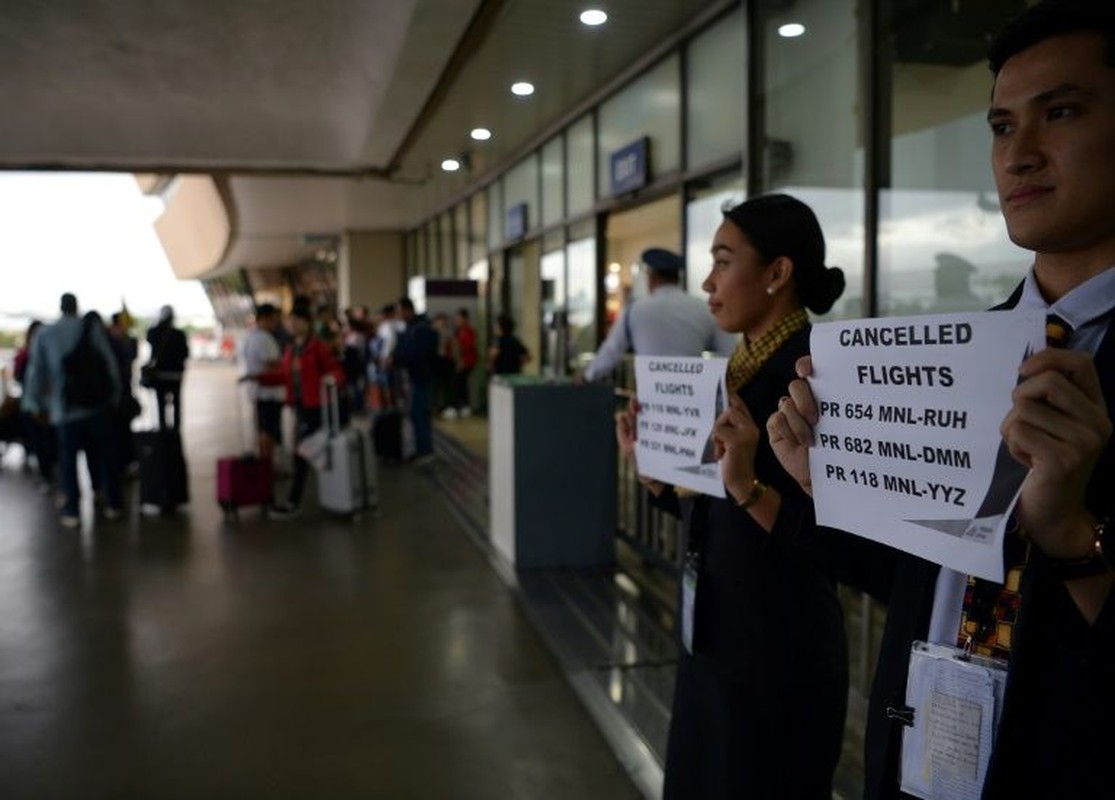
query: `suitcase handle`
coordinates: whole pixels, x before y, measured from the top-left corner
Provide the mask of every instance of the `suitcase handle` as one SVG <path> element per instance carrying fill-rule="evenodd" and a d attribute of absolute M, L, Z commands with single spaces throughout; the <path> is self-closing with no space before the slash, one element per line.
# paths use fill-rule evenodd
<path fill-rule="evenodd" d="M 324 422 L 329 439 L 339 435 L 341 427 L 339 405 L 339 391 L 336 380 L 333 375 L 327 375 L 322 378 L 321 387 L 322 408 L 325 416 Z"/>

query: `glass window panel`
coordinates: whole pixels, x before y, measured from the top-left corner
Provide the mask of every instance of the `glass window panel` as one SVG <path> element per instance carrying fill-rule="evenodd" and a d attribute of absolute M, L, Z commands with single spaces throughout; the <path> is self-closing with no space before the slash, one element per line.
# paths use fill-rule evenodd
<path fill-rule="evenodd" d="M 600 106 L 599 113 L 598 174 L 598 193 L 601 197 L 610 195 L 610 157 L 612 153 L 644 136 L 650 137 L 650 177 L 653 182 L 661 174 L 680 168 L 680 60 L 676 54 L 667 58 L 638 78 Z"/>
<path fill-rule="evenodd" d="M 565 283 L 565 270 L 566 254 L 564 248 L 559 248 L 544 253 L 540 261 L 542 310 L 542 328 L 540 362 L 542 375 L 564 374 L 567 362 L 566 328 L 564 318 L 566 296 Z"/>
<path fill-rule="evenodd" d="M 688 94 L 686 162 L 689 169 L 742 153 L 746 124 L 745 96 L 746 92 L 746 41 L 743 9 L 739 8 L 693 39 L 688 47 L 687 90 Z"/>
<path fill-rule="evenodd" d="M 469 260 L 472 265 L 486 258 L 488 250 L 487 232 L 488 228 L 487 203 L 487 192 L 479 191 L 470 198 L 471 207 L 470 222 L 471 226 L 470 243 L 470 253 Z"/>
<path fill-rule="evenodd" d="M 469 245 L 469 233 L 468 206 L 467 202 L 462 202 L 455 207 L 454 212 L 455 269 L 452 275 L 462 278 L 466 275 L 470 262 Z"/>
<path fill-rule="evenodd" d="M 685 283 L 688 293 L 704 298 L 705 293 L 701 286 L 711 267 L 711 248 L 713 236 L 723 220 L 722 211 L 726 205 L 739 203 L 744 199 L 745 189 L 742 176 L 738 173 L 708 182 L 706 186 L 691 190 L 691 197 L 686 206 L 686 226 L 687 230 Z"/>
<path fill-rule="evenodd" d="M 537 154 L 532 154 L 512 167 L 503 177 L 504 205 L 504 222 L 506 226 L 506 216 L 509 209 L 523 203 L 527 204 L 527 231 L 536 227 L 540 218 L 539 185 L 539 160 Z"/>
<path fill-rule="evenodd" d="M 568 281 L 567 288 L 568 340 L 568 362 L 570 370 L 575 372 L 583 369 L 591 359 L 596 347 L 596 308 L 597 300 L 596 241 L 594 235 L 569 242 L 566 248 Z"/>
<path fill-rule="evenodd" d="M 404 236 L 404 259 L 405 273 L 408 277 L 413 275 L 414 265 L 415 260 L 414 255 L 414 243 L 415 235 L 413 231 L 409 231 Z"/>
<path fill-rule="evenodd" d="M 759 7 L 764 50 L 762 89 L 765 101 L 762 183 L 763 191 L 781 191 L 799 198 L 813 209 L 825 234 L 828 265 L 843 268 L 847 287 L 827 317 L 861 317 L 864 250 L 864 209 L 862 131 L 859 62 L 858 0 L 798 0 L 791 13 Z M 793 39 L 779 36 L 778 27 L 790 21 L 805 25 L 805 35 Z"/>
<path fill-rule="evenodd" d="M 593 125 L 591 113 L 577 121 L 567 130 L 568 182 L 568 214 L 572 216 L 589 211 L 593 208 L 596 198 L 594 180 L 595 151 Z"/>
<path fill-rule="evenodd" d="M 487 190 L 488 230 L 488 251 L 497 250 L 504 243 L 502 211 L 503 207 L 500 194 L 501 183 L 498 179 L 490 185 Z"/>
<path fill-rule="evenodd" d="M 990 138 L 985 116 L 992 80 L 984 59 L 984 30 L 976 26 L 958 34 L 958 40 L 973 43 L 966 58 L 933 57 L 937 49 L 929 38 L 933 26 L 922 16 L 893 14 L 893 56 L 891 64 L 890 182 L 880 193 L 879 270 L 879 309 L 885 315 L 984 309 L 1004 299 L 1021 279 L 1032 260 L 1029 254 L 1009 242 L 999 205 L 990 164 Z"/>
<path fill-rule="evenodd" d="M 441 246 L 440 250 L 441 258 L 439 275 L 446 277 L 456 277 L 456 271 L 455 261 L 456 253 L 453 229 L 453 215 L 451 211 L 447 211 L 442 215 L 440 228 L 441 234 Z"/>
<path fill-rule="evenodd" d="M 547 143 L 541 151 L 543 196 L 542 197 L 542 226 L 548 226 L 561 222 L 564 218 L 564 180 L 565 170 L 562 137 L 559 135 Z"/>
<path fill-rule="evenodd" d="M 419 237 L 419 256 L 415 275 L 424 275 L 429 274 L 431 264 L 430 251 L 430 230 L 431 226 L 429 222 L 420 228 Z"/>
<path fill-rule="evenodd" d="M 440 217 L 435 217 L 428 222 L 427 227 L 427 258 L 422 274 L 429 276 L 436 276 L 440 274 L 440 265 L 441 259 L 440 248 L 441 244 L 440 229 Z"/>

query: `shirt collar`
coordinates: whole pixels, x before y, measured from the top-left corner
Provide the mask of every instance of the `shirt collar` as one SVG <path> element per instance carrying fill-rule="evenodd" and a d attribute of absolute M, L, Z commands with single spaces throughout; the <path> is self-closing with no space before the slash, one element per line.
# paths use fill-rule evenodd
<path fill-rule="evenodd" d="M 1074 288 L 1051 306 L 1043 297 L 1037 283 L 1033 266 L 1027 273 L 1017 307 L 1021 309 L 1039 309 L 1056 313 L 1072 326 L 1075 331 L 1111 311 L 1115 294 L 1115 264 Z"/>

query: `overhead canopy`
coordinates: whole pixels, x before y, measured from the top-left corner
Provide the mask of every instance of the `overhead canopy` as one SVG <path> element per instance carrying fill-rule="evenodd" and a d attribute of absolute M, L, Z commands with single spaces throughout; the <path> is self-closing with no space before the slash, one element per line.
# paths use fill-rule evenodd
<path fill-rule="evenodd" d="M 270 266 L 291 263 L 313 250 L 303 243 L 306 234 L 409 227 L 496 168 L 708 6 L 725 5 L 704 0 L 610 0 L 605 6 L 612 19 L 598 30 L 585 27 L 576 18 L 582 6 L 560 0 L 316 0 L 43 0 L 0 5 L 0 97 L 4 98 L 4 123 L 0 128 L 0 168 L 213 173 L 213 193 L 224 205 L 229 230 L 225 250 L 209 269 L 190 268 L 190 276 L 241 266 Z M 439 171 L 442 158 L 468 153 L 469 169 L 453 176 Z M 508 89 L 515 80 L 533 81 L 538 91 L 529 99 L 514 98 Z M 480 125 L 495 134 L 488 143 L 471 142 L 467 132 Z"/>

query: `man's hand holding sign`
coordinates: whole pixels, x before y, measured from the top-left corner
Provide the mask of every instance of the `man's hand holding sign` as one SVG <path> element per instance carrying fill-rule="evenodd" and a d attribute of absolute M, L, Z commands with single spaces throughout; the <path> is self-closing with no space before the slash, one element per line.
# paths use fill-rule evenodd
<path fill-rule="evenodd" d="M 1026 358 L 1017 369 L 1017 383 L 1011 391 L 1009 406 L 999 429 L 1003 444 L 1011 456 L 1027 470 L 1013 513 L 1023 535 L 1052 559 L 1084 558 L 1094 550 L 1097 521 L 1084 509 L 1085 486 L 1112 432 L 1094 365 L 1089 353 L 1047 349 Z M 772 448 L 783 467 L 812 495 L 815 483 L 833 480 L 819 475 L 810 457 L 824 453 L 817 440 L 825 425 L 816 389 L 815 370 L 817 354 L 800 359 L 795 368 L 800 378 L 791 384 L 777 411 L 766 422 Z M 1066 581 L 1067 587 L 1086 619 L 1094 621 L 1111 587 L 1109 574 Z M 909 531 L 905 538 L 886 543 L 966 572 L 980 573 L 964 556 L 946 547 L 928 555 Z M 865 527 L 843 526 L 851 532 L 882 540 Z M 827 508 L 818 500 L 818 522 L 825 525 Z M 1009 312 L 995 312 L 975 317 L 1003 318 Z M 840 364 L 821 364 L 818 369 L 840 369 Z"/>
<path fill-rule="evenodd" d="M 1044 553 L 1054 559 L 1087 558 L 1095 549 L 1097 521 L 1085 510 L 1085 492 L 1088 481 L 1113 431 L 1092 357 L 1086 352 L 1048 349 L 1029 358 L 1019 370 L 1022 381 L 1014 391 L 1012 408 L 1002 423 L 1002 435 L 1013 457 L 1029 468 L 1015 512 L 1021 530 Z M 1094 622 L 1112 586 L 1111 573 L 1065 581 L 1067 588 L 1086 620 Z"/>

